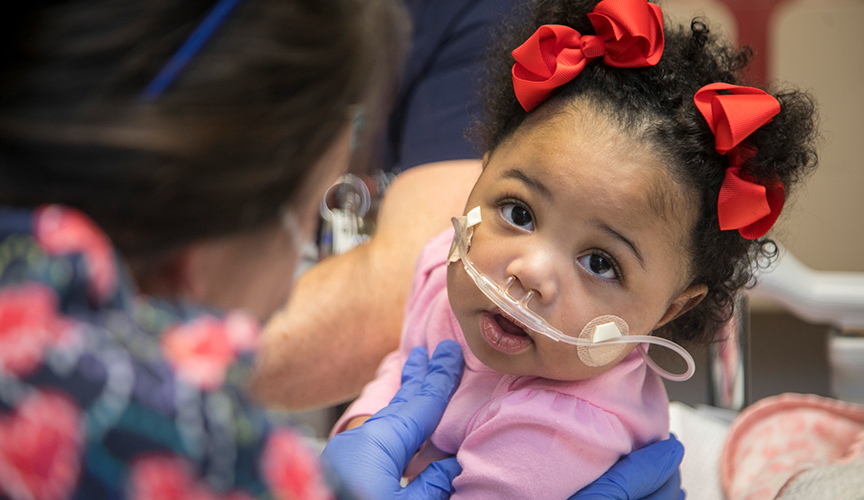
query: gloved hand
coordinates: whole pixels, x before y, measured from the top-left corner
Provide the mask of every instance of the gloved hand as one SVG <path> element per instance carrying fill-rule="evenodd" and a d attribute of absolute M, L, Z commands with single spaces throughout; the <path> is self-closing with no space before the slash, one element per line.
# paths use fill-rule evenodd
<path fill-rule="evenodd" d="M 401 387 L 388 406 L 377 413 L 359 427 L 336 435 L 325 447 L 322 458 L 336 474 L 348 490 L 361 494 L 363 498 L 380 500 L 395 499 L 412 499 L 421 500 L 449 498 L 452 492 L 451 482 L 462 470 L 454 457 L 435 462 L 428 467 L 406 487 L 399 485 L 403 470 L 421 444 L 425 442 L 437 426 L 447 404 L 462 376 L 463 358 L 459 344 L 450 340 L 440 342 L 430 360 L 427 350 L 419 347 L 412 350 L 403 369 Z"/>
<path fill-rule="evenodd" d="M 684 455 L 684 447 L 672 434 L 669 439 L 651 444 L 624 457 L 598 479 L 575 494 L 568 500 L 683 500 L 686 496 L 680 488 L 680 476 L 679 467 Z"/>

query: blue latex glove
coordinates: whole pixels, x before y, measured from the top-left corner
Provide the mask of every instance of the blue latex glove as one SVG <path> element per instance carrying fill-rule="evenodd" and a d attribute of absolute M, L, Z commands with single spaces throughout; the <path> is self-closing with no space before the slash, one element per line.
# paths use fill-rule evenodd
<path fill-rule="evenodd" d="M 680 488 L 680 478 L 679 467 L 684 455 L 683 445 L 672 435 L 669 439 L 649 445 L 624 457 L 598 479 L 575 494 L 568 500 L 683 500 L 686 496 Z"/>
<path fill-rule="evenodd" d="M 435 462 L 404 488 L 400 484 L 401 474 L 414 454 L 436 428 L 447 404 L 461 378 L 463 367 L 463 359 L 460 345 L 450 339 L 440 342 L 430 360 L 426 348 L 415 348 L 411 352 L 402 371 L 402 385 L 390 404 L 357 428 L 338 434 L 325 447 L 322 458 L 337 475 L 348 490 L 361 494 L 363 498 L 380 500 L 397 499 L 413 499 L 420 500 L 449 498 L 452 492 L 452 481 L 462 470 L 454 457 Z"/>

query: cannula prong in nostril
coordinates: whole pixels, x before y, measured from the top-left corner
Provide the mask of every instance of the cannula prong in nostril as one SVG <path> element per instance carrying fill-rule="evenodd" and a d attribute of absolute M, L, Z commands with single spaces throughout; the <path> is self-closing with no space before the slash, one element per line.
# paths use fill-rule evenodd
<path fill-rule="evenodd" d="M 515 277 L 513 276 L 509 276 L 505 282 L 503 286 L 503 290 L 504 292 L 509 294 L 509 290 L 512 285 L 515 281 Z"/>
<path fill-rule="evenodd" d="M 534 295 L 536 293 L 535 292 L 532 288 L 519 302 L 519 304 L 524 307 L 525 305 L 526 307 L 528 303 Z"/>

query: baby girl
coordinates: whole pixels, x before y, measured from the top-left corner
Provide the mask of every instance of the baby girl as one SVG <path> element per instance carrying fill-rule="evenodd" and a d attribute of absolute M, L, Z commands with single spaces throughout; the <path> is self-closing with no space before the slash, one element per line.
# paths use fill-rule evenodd
<path fill-rule="evenodd" d="M 647 334 L 676 343 L 710 342 L 731 311 L 736 292 L 751 281 L 751 261 L 772 253 L 773 244 L 764 236 L 777 219 L 790 188 L 815 166 L 813 105 L 807 95 L 793 91 L 771 94 L 739 83 L 749 52 L 738 53 L 720 43 L 700 21 L 688 29 L 664 27 L 660 8 L 643 0 L 605 0 L 601 2 L 539 1 L 505 41 L 493 63 L 486 118 L 480 130 L 486 150 L 483 170 L 469 197 L 455 247 L 452 230 L 429 241 L 419 260 L 406 310 L 401 347 L 384 360 L 377 376 L 337 425 L 338 432 L 383 408 L 399 387 L 401 367 L 413 346 L 433 348 L 444 338 L 461 343 L 467 361 L 464 377 L 435 433 L 405 473 L 409 477 L 432 460 L 455 454 L 464 471 L 454 482 L 454 498 L 564 499 L 597 478 L 623 455 L 668 435 L 668 400 L 657 367 L 636 343 L 591 348 L 600 329 L 584 332 L 586 325 L 614 325 L 610 342 Z M 531 312 L 521 315 L 480 288 L 498 289 Z M 481 277 L 468 274 L 465 259 Z M 536 327 L 533 317 L 550 327 Z"/>

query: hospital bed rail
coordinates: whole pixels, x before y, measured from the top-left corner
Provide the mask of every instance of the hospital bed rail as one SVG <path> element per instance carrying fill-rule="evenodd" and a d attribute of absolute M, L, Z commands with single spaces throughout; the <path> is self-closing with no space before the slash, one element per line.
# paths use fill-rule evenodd
<path fill-rule="evenodd" d="M 725 340 L 712 346 L 709 356 L 708 391 L 709 405 L 737 411 L 750 403 L 750 316 L 749 297 L 766 297 L 779 304 L 798 318 L 810 323 L 828 324 L 833 336 L 864 333 L 864 272 L 836 272 L 816 271 L 806 266 L 787 250 L 778 244 L 778 258 L 768 267 L 757 272 L 757 285 L 739 298 L 736 304 L 734 316 L 725 325 L 723 333 Z"/>

